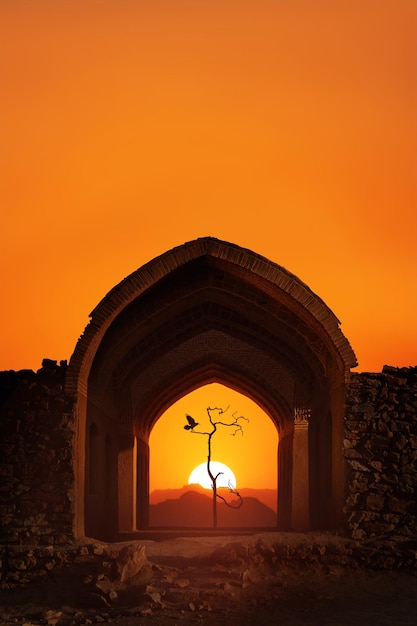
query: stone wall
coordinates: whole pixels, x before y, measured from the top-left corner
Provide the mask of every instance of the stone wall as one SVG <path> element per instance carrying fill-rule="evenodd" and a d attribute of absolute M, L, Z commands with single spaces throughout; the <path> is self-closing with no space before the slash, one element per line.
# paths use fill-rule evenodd
<path fill-rule="evenodd" d="M 417 535 L 417 367 L 407 368 L 396 368 L 385 366 L 382 373 L 366 373 L 352 374 L 346 400 L 344 452 L 346 471 L 345 532 L 356 539 L 387 535 L 408 536 Z"/>
<path fill-rule="evenodd" d="M 63 389 L 67 362 L 58 363 L 45 359 L 40 370 L 36 373 L 30 370 L 0 372 L 0 483 L 0 514 L 1 542 L 11 544 L 39 545 L 64 544 L 72 540 L 74 481 L 72 461 L 72 451 L 75 428 L 73 402 L 64 396 Z"/>
<path fill-rule="evenodd" d="M 44 360 L 40 371 L 0 372 L 0 523 L 2 544 L 34 546 L 70 544 L 73 539 L 74 495 L 73 444 L 75 433 L 74 401 L 63 392 L 67 363 Z M 345 434 L 343 450 L 345 465 L 345 498 L 343 535 L 359 540 L 385 536 L 410 537 L 417 534 L 417 368 L 400 368 L 384 367 L 382 373 L 366 373 L 352 374 L 347 390 L 345 414 Z"/>

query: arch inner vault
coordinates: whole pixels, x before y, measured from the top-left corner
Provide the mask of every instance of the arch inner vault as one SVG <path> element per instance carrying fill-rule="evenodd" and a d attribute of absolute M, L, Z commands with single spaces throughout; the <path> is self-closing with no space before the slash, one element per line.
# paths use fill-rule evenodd
<path fill-rule="evenodd" d="M 324 302 L 296 277 L 285 269 L 250 251 L 213 238 L 201 238 L 170 250 L 133 273 L 110 291 L 91 314 L 91 320 L 77 344 L 68 368 L 66 390 L 75 395 L 78 423 L 75 455 L 76 497 L 75 534 L 115 540 L 130 532 L 148 529 L 149 485 L 149 435 L 155 422 L 170 405 L 184 395 L 204 384 L 218 382 L 247 395 L 263 408 L 279 430 L 278 463 L 278 505 L 277 528 L 289 530 L 325 529 L 337 526 L 342 516 L 343 483 L 341 449 L 344 388 L 350 369 L 356 365 L 355 355 L 340 329 L 340 323 Z"/>

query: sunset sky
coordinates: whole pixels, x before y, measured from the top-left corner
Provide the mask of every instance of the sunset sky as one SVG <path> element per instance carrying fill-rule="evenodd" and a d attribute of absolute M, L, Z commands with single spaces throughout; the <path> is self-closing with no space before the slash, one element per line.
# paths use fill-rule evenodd
<path fill-rule="evenodd" d="M 239 422 L 242 427 L 241 432 L 219 425 L 212 439 L 211 460 L 224 463 L 234 472 L 236 479 L 235 487 L 277 489 L 277 455 L 278 433 L 270 418 L 252 401 L 237 392 L 218 384 L 211 384 L 200 388 L 180 400 L 170 407 L 159 420 L 152 431 L 150 441 L 150 491 L 163 488 L 168 489 L 182 487 L 188 483 L 189 475 L 195 467 L 206 461 L 208 452 L 206 436 L 197 434 L 197 432 L 212 432 L 208 418 L 206 407 L 219 407 L 226 410 L 222 416 L 212 411 L 213 420 L 232 424 L 234 412 L 236 417 L 244 416 Z M 183 429 L 186 422 L 185 414 L 190 412 L 199 425 L 195 434 Z"/>
<path fill-rule="evenodd" d="M 41 367 L 42 358 L 69 359 L 94 307 L 116 283 L 154 257 L 178 245 L 201 236 L 213 236 L 246 247 L 289 269 L 319 295 L 342 322 L 342 330 L 358 356 L 358 371 L 379 371 L 383 365 L 417 365 L 417 1 L 405 0 L 0 0 L 0 75 L 1 281 L 0 370 Z"/>

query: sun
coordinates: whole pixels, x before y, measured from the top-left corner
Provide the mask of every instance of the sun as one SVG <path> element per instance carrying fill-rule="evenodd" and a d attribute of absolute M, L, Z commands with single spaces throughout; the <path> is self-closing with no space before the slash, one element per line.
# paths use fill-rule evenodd
<path fill-rule="evenodd" d="M 218 477 L 216 483 L 217 487 L 229 487 L 229 482 L 233 488 L 236 488 L 236 477 L 230 468 L 226 465 L 220 462 L 214 461 L 210 461 L 210 468 L 211 472 L 215 477 L 219 472 L 223 472 Z M 202 463 L 193 470 L 190 475 L 188 480 L 188 484 L 197 484 L 206 489 L 212 489 L 212 482 L 207 471 L 207 463 Z"/>

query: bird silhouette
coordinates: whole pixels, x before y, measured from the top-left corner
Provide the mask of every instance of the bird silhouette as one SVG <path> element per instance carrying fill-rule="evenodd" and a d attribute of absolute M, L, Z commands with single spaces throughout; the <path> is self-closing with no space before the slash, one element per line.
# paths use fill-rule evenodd
<path fill-rule="evenodd" d="M 188 424 L 184 426 L 184 429 L 189 430 L 193 430 L 198 424 L 194 419 L 194 418 L 187 414 L 186 413 L 186 418 L 188 422 Z"/>

